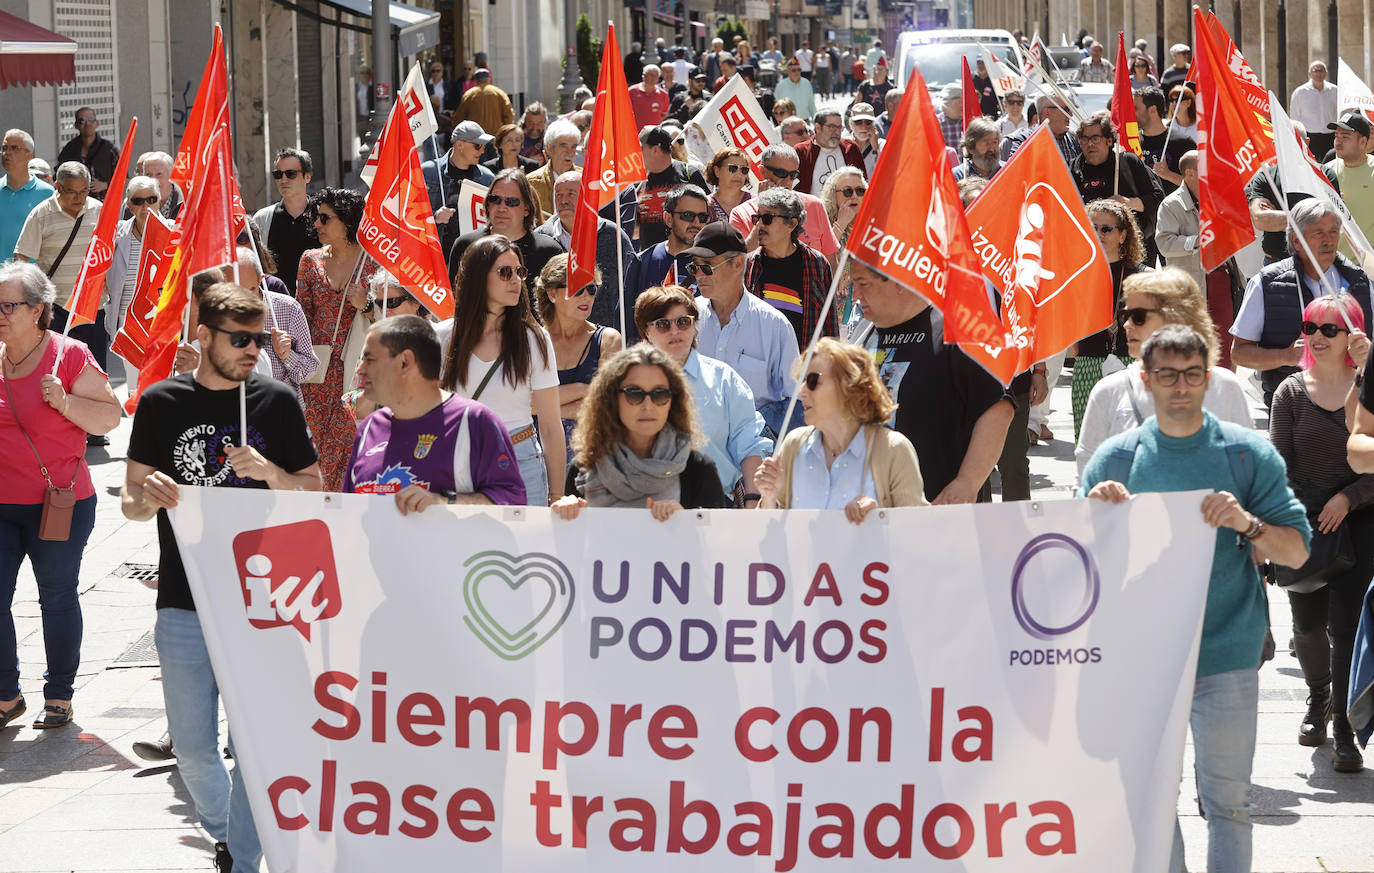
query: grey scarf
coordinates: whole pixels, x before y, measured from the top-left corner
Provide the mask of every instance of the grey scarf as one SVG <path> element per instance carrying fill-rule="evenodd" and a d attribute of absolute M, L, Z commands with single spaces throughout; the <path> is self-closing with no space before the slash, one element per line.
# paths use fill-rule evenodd
<path fill-rule="evenodd" d="M 576 484 L 591 507 L 645 507 L 646 497 L 658 500 L 676 500 L 680 498 L 679 476 L 685 468 L 691 450 L 690 437 L 665 424 L 647 458 L 640 458 L 622 442 L 598 462 L 592 470 L 581 470 L 577 475 Z"/>

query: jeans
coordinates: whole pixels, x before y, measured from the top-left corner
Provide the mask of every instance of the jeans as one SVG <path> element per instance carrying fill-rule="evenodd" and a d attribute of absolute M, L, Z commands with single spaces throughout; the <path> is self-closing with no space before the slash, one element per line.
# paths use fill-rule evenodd
<path fill-rule="evenodd" d="M 37 539 L 43 509 L 41 504 L 0 504 L 0 596 L 7 607 L 0 619 L 0 700 L 10 700 L 20 694 L 17 637 L 11 609 L 19 570 L 25 555 L 31 561 L 38 590 L 47 665 L 43 697 L 48 700 L 71 700 L 80 658 L 83 624 L 78 595 L 78 579 L 84 548 L 94 526 L 96 496 L 92 495 L 75 503 L 69 540 L 59 542 Z"/>
<path fill-rule="evenodd" d="M 1198 793 L 1208 826 L 1207 873 L 1250 873 L 1252 857 L 1252 831 L 1249 800 L 1250 779 L 1256 742 L 1258 691 L 1258 670 L 1242 669 L 1197 678 L 1192 701 L 1190 724 L 1195 744 L 1195 772 Z M 1186 873 L 1182 835 L 1176 819 L 1170 873 Z"/>
<path fill-rule="evenodd" d="M 218 733 L 218 689 L 197 613 L 189 610 L 169 608 L 157 611 L 155 637 L 161 668 L 165 710 L 180 775 L 191 795 L 202 824 L 213 841 L 227 843 L 234 860 L 234 873 L 257 873 L 262 854 L 237 757 L 231 776 L 220 753 Z"/>
<path fill-rule="evenodd" d="M 549 502 L 549 486 L 547 469 L 543 449 L 537 433 L 513 446 L 520 472 L 525 484 L 526 492 L 526 506 L 547 506 Z"/>

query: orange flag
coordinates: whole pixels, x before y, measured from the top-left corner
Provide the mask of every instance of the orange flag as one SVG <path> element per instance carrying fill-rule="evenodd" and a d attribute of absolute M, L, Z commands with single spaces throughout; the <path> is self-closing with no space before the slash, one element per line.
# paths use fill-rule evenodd
<path fill-rule="evenodd" d="M 138 123 L 136 116 L 131 122 L 109 186 L 107 195 L 101 206 L 96 225 L 85 255 L 78 278 L 65 305 L 70 314 L 66 328 L 93 322 L 97 316 L 104 290 L 104 280 L 113 259 L 114 231 L 124 206 L 123 192 Z"/>
<path fill-rule="evenodd" d="M 179 233 L 156 212 L 152 212 L 145 226 L 134 294 L 123 322 L 111 345 L 111 350 L 136 368 L 141 368 L 145 361 L 149 338 L 149 332 L 172 259 L 180 240 Z"/>
<path fill-rule="evenodd" d="M 1073 180 L 1047 126 L 1040 125 L 967 210 L 971 237 L 985 276 L 1000 293 L 1003 335 L 1000 349 L 997 343 L 964 344 L 965 351 L 1005 384 L 1035 363 L 1062 351 L 1075 342 L 1110 325 L 1115 315 L 1110 297 L 1111 273 Z"/>
<path fill-rule="evenodd" d="M 1220 48 L 1242 96 L 1254 114 L 1254 125 L 1247 123 L 1247 129 L 1262 163 L 1275 157 L 1276 153 L 1270 110 L 1268 92 L 1214 13 L 1209 11 L 1204 15 L 1216 44 Z"/>
<path fill-rule="evenodd" d="M 207 161 L 201 177 L 197 179 L 180 218 L 182 247 L 188 276 L 205 270 L 237 263 L 236 240 L 239 222 L 236 218 L 234 204 L 237 197 L 237 185 L 234 177 L 229 130 L 226 124 L 211 134 L 207 150 Z"/>
<path fill-rule="evenodd" d="M 1118 145 L 1139 156 L 1143 154 L 1138 122 L 1135 111 L 1128 57 L 1124 45 L 1124 32 L 1118 31 L 1118 50 L 1110 114 L 1112 123 L 1117 132 Z"/>
<path fill-rule="evenodd" d="M 209 138 L 220 125 L 228 126 L 229 112 L 227 80 L 222 31 L 216 24 L 211 49 L 194 102 L 190 111 L 171 175 L 171 181 L 181 187 L 188 201 L 196 184 L 201 178 L 208 159 Z"/>
<path fill-rule="evenodd" d="M 178 246 L 169 266 L 147 334 L 143 362 L 139 369 L 137 392 L 129 397 L 125 405 L 126 412 L 133 414 L 143 390 L 172 374 L 175 355 L 190 301 L 188 275 L 185 270 L 185 249 Z"/>
<path fill-rule="evenodd" d="M 962 66 L 961 75 L 962 97 L 962 120 L 963 126 L 966 130 L 970 122 L 981 115 L 981 106 L 978 91 L 974 83 L 967 56 L 962 56 L 961 60 Z"/>
<path fill-rule="evenodd" d="M 373 153 L 379 156 L 373 181 L 368 193 L 358 232 L 359 242 L 369 255 L 400 281 L 426 309 L 442 320 L 453 317 L 455 305 L 445 261 L 412 133 L 403 107 L 398 103 L 393 108 Z"/>
<path fill-rule="evenodd" d="M 946 157 L 944 142 L 923 77 L 917 71 L 898 108 L 887 147 L 881 153 L 868 187 L 885 192 L 886 196 L 864 198 L 846 245 L 853 257 L 916 292 L 946 313 L 946 341 L 995 340 L 994 336 L 971 336 L 959 316 L 966 313 L 971 320 L 975 311 L 985 316 L 992 311 L 955 182 Z M 980 297 L 987 312 L 978 309 Z"/>
<path fill-rule="evenodd" d="M 1194 7 L 1194 20 L 1197 43 L 1196 57 L 1198 89 L 1196 106 L 1198 115 L 1200 252 L 1203 268 L 1208 271 L 1216 269 L 1239 250 L 1256 240 L 1244 188 L 1265 160 L 1255 142 L 1263 139 L 1222 50 L 1199 10 Z M 1269 154 L 1273 153 L 1272 139 L 1268 141 Z"/>
<path fill-rule="evenodd" d="M 571 294 L 594 281 L 598 210 L 616 197 L 616 188 L 648 179 L 613 25 L 609 25 L 603 49 L 595 106 L 589 131 L 581 185 L 571 236 L 567 293 Z"/>

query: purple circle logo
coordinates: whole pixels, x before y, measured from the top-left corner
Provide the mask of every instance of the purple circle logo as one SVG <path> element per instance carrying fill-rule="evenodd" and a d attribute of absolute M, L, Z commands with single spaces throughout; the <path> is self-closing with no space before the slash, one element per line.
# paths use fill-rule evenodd
<path fill-rule="evenodd" d="M 1036 537 L 1025 545 L 1018 556 L 1013 569 L 1011 590 L 1013 610 L 1017 620 L 1026 632 L 1040 639 L 1047 639 L 1071 632 L 1082 626 L 1095 610 L 1100 595 L 1100 581 L 1098 571 L 1090 553 L 1079 543 L 1066 535 L 1055 533 L 1048 533 Z M 1084 573 L 1084 587 L 1082 600 L 1075 612 L 1077 617 L 1066 624 L 1057 627 L 1039 622 L 1032 615 L 1026 603 L 1022 582 L 1024 572 L 1031 559 L 1047 550 L 1063 550 L 1075 555 L 1082 565 Z"/>

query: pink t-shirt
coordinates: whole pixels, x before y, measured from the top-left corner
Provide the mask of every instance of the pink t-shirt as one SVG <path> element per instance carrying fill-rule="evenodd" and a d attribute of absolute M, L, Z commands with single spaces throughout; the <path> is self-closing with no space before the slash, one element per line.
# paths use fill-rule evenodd
<path fill-rule="evenodd" d="M 805 209 L 805 222 L 799 241 L 827 257 L 839 251 L 840 246 L 827 215 L 823 203 L 819 197 L 800 192 L 795 192 L 803 202 Z M 752 218 L 758 212 L 759 203 L 758 198 L 752 198 L 731 210 L 729 222 L 747 237 L 752 229 Z"/>
<path fill-rule="evenodd" d="M 637 128 L 657 125 L 665 118 L 670 107 L 670 99 L 668 91 L 658 86 L 652 94 L 647 91 L 642 83 L 638 83 L 628 88 L 631 105 Z"/>
<path fill-rule="evenodd" d="M 0 504 L 41 504 L 47 486 L 33 452 L 15 420 L 16 411 L 57 487 L 74 487 L 77 500 L 95 494 L 89 470 L 85 462 L 86 432 L 42 400 L 40 386 L 42 376 L 52 371 L 59 345 L 66 346 L 57 376 L 67 392 L 88 366 L 105 375 L 84 343 L 53 333 L 39 364 L 27 377 L 9 380 L 0 366 L 0 382 L 8 382 L 8 393 L 0 384 Z M 10 406 L 11 394 L 16 408 Z"/>

